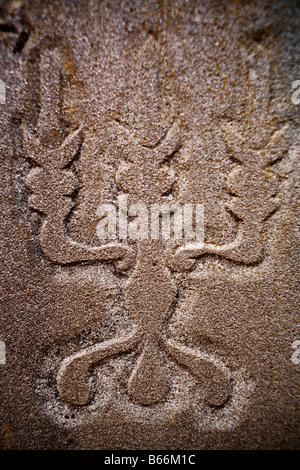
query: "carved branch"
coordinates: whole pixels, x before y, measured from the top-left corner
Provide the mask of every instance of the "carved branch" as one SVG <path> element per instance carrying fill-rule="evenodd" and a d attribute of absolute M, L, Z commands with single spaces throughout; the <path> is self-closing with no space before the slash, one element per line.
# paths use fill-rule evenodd
<path fill-rule="evenodd" d="M 264 149 L 256 150 L 250 149 L 234 127 L 227 127 L 226 140 L 235 158 L 243 164 L 238 169 L 234 169 L 229 175 L 227 183 L 228 189 L 234 196 L 232 200 L 228 205 L 228 209 L 239 219 L 238 233 L 234 241 L 225 245 L 203 244 L 188 244 L 179 248 L 168 264 L 173 271 L 181 271 L 193 269 L 195 265 L 196 259 L 206 254 L 212 254 L 232 261 L 249 265 L 262 261 L 264 254 L 264 249 L 262 237 L 264 220 L 279 207 L 279 200 L 275 197 L 277 190 L 277 179 L 268 166 L 278 159 L 287 150 L 285 136 L 286 127 L 274 133 L 269 144 Z"/>
<path fill-rule="evenodd" d="M 43 57 L 41 64 L 41 110 L 39 118 L 39 136 L 35 137 L 27 128 L 23 127 L 24 140 L 23 145 L 26 156 L 39 166 L 30 171 L 26 181 L 27 186 L 32 190 L 33 194 L 29 199 L 29 203 L 32 208 L 41 212 L 46 217 L 43 221 L 39 238 L 41 248 L 44 254 L 54 263 L 64 265 L 74 263 L 103 261 L 116 262 L 116 268 L 121 271 L 129 268 L 134 263 L 134 254 L 132 249 L 125 245 L 112 243 L 97 247 L 93 247 L 75 242 L 69 238 L 65 227 L 66 219 L 73 206 L 71 197 L 77 185 L 77 181 L 73 172 L 66 168 L 75 157 L 80 148 L 81 138 L 81 128 L 70 134 L 63 140 L 62 144 L 57 146 L 57 141 L 61 135 L 60 128 L 60 117 L 57 109 L 58 103 L 60 66 L 56 51 L 48 51 Z M 48 133 L 44 130 L 48 128 Z"/>

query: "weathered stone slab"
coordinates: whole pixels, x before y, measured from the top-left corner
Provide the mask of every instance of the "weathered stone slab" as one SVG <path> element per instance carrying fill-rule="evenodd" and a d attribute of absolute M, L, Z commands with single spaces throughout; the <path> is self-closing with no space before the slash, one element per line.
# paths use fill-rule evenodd
<path fill-rule="evenodd" d="M 299 142 L 299 5 L 293 1 L 227 2 L 212 1 L 63 1 L 0 2 L 0 81 L 1 235 L 1 278 L 0 375 L 1 379 L 0 440 L 2 449 L 293 449 L 299 448 L 299 346 L 297 240 L 297 201 Z M 188 226 L 192 209 L 198 214 Z"/>

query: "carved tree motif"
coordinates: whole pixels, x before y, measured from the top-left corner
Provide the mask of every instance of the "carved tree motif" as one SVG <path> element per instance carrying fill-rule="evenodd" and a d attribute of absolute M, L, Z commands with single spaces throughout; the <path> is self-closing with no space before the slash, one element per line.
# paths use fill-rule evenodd
<path fill-rule="evenodd" d="M 177 288 L 165 261 L 165 248 L 162 240 L 139 240 L 135 267 L 125 287 L 125 303 L 134 320 L 133 332 L 126 337 L 97 344 L 73 354 L 62 362 L 57 379 L 58 390 L 61 398 L 70 403 L 81 405 L 88 403 L 91 397 L 89 378 L 92 368 L 106 358 L 135 349 L 141 343 L 143 351 L 129 380 L 129 393 L 141 405 L 151 405 L 164 399 L 168 393 L 171 379 L 164 364 L 165 358 L 170 358 L 189 370 L 198 380 L 205 393 L 205 400 L 212 405 L 221 405 L 228 399 L 230 372 L 222 362 L 210 354 L 185 347 L 168 338 L 165 329 L 167 317 L 176 300 Z M 40 244 L 44 253 L 53 263 L 62 264 L 103 261 L 116 262 L 118 269 L 125 270 L 132 266 L 134 259 L 133 250 L 124 244 L 107 244 L 96 248 L 77 243 L 69 238 L 65 226 L 66 218 L 72 207 L 72 195 L 77 184 L 75 175 L 69 167 L 80 151 L 81 133 L 80 129 L 62 140 L 59 111 L 53 116 L 53 109 L 58 110 L 60 66 L 57 51 L 45 53 L 41 62 L 41 107 L 37 137 L 24 127 L 24 148 L 27 155 L 37 166 L 29 172 L 27 183 L 33 194 L 30 198 L 30 206 L 44 215 L 40 238 Z M 232 211 L 241 221 L 236 241 L 224 246 L 209 245 L 197 246 L 189 244 L 178 249 L 168 266 L 173 270 L 185 270 L 194 267 L 195 258 L 212 253 L 240 263 L 251 264 L 258 262 L 263 256 L 261 235 L 263 222 L 276 206 L 274 195 L 275 176 L 268 171 L 268 165 L 277 158 L 279 149 L 276 143 L 282 131 L 275 133 L 271 142 L 265 149 L 256 150 L 245 144 L 239 134 L 229 127 L 226 131 L 225 137 L 235 156 L 242 165 L 229 175 L 228 186 L 235 196 L 230 207 Z M 179 123 L 175 122 L 167 132 L 158 139 L 156 145 L 148 146 L 132 136 L 127 128 L 123 128 L 125 139 L 116 143 L 122 162 L 116 176 L 116 184 L 134 201 L 138 199 L 149 207 L 154 202 L 159 202 L 171 188 L 175 176 L 163 163 L 171 158 L 181 146 Z M 267 160 L 263 157 L 263 153 L 268 155 Z"/>

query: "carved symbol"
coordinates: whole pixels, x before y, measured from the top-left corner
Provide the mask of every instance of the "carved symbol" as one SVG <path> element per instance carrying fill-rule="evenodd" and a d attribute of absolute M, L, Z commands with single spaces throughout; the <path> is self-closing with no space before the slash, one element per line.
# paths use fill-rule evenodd
<path fill-rule="evenodd" d="M 127 308 L 135 319 L 135 329 L 131 335 L 125 338 L 100 344 L 81 351 L 63 361 L 58 377 L 58 389 L 62 398 L 69 402 L 82 405 L 89 401 L 91 393 L 88 383 L 88 373 L 91 368 L 105 358 L 134 349 L 141 342 L 143 351 L 129 381 L 129 392 L 139 404 L 150 405 L 164 399 L 170 386 L 170 379 L 163 363 L 163 356 L 168 356 L 186 368 L 197 377 L 206 394 L 206 401 L 212 405 L 220 405 L 227 399 L 229 374 L 225 366 L 211 355 L 194 351 L 167 338 L 164 334 L 164 325 L 169 311 L 176 298 L 177 289 L 168 270 L 164 265 L 163 259 L 164 247 L 161 241 L 138 241 L 138 252 L 136 266 L 125 287 L 125 299 Z M 149 205 L 153 200 L 159 198 L 166 189 L 166 181 L 158 177 L 163 171 L 160 164 L 168 155 L 172 155 L 181 146 L 176 124 L 158 147 L 150 150 L 134 141 L 127 140 L 129 149 L 121 145 L 119 149 L 124 158 L 128 155 L 143 155 L 142 166 L 147 165 L 148 173 L 150 168 L 151 178 L 143 178 L 141 166 L 134 161 L 117 172 L 116 179 L 119 185 L 127 190 L 133 198 L 142 193 L 144 202 Z M 136 183 L 130 186 L 132 179 Z"/>
<path fill-rule="evenodd" d="M 276 194 L 276 186 L 277 178 L 270 170 L 270 165 L 276 161 L 284 152 L 286 143 L 282 138 L 286 130 L 285 128 L 281 129 L 273 134 L 270 141 L 265 148 L 254 149 L 244 141 L 239 133 L 231 124 L 225 128 L 225 138 L 232 155 L 243 165 L 229 173 L 227 184 L 230 193 L 235 196 L 227 208 L 239 219 L 239 229 L 236 239 L 231 243 L 222 246 L 207 244 L 199 248 L 189 244 L 179 248 L 174 256 L 169 262 L 169 268 L 175 271 L 190 270 L 195 266 L 195 259 L 208 254 L 213 254 L 230 260 L 248 265 L 256 263 L 262 260 L 264 252 L 262 240 L 263 223 L 271 213 L 275 211 L 279 204 Z"/>
<path fill-rule="evenodd" d="M 126 306 L 133 316 L 135 325 L 132 333 L 123 338 L 101 343 L 82 350 L 65 359 L 60 368 L 57 379 L 58 390 L 62 399 L 70 403 L 81 405 L 87 404 L 91 397 L 89 378 L 92 368 L 106 358 L 135 349 L 141 343 L 143 350 L 129 381 L 129 393 L 141 405 L 150 405 L 162 400 L 167 394 L 171 380 L 164 365 L 164 358 L 167 356 L 189 370 L 198 380 L 205 392 L 205 400 L 212 405 L 221 405 L 228 399 L 230 374 L 225 365 L 212 355 L 191 349 L 168 338 L 165 328 L 167 317 L 176 300 L 177 288 L 164 261 L 164 244 L 160 241 L 139 241 L 136 266 L 125 287 Z M 60 64 L 55 50 L 44 55 L 41 64 L 41 110 L 39 120 L 39 133 L 37 138 L 24 127 L 24 150 L 37 166 L 29 173 L 27 184 L 33 192 L 29 202 L 33 208 L 42 212 L 45 216 L 40 235 L 40 245 L 45 255 L 54 263 L 62 264 L 103 261 L 114 261 L 121 270 L 129 268 L 133 262 L 133 252 L 128 246 L 120 244 L 110 244 L 98 247 L 92 247 L 76 243 L 68 237 L 65 227 L 65 220 L 72 207 L 71 197 L 77 181 L 69 166 L 80 148 L 81 129 L 66 137 L 60 146 L 56 146 L 57 140 L 62 140 L 59 113 L 52 115 L 58 108 Z M 266 149 L 255 150 L 246 146 L 231 127 L 226 132 L 226 140 L 243 166 L 229 175 L 228 187 L 236 194 L 230 209 L 241 221 L 238 236 L 232 244 L 222 246 L 206 245 L 200 248 L 190 245 L 182 246 L 168 263 L 171 270 L 185 270 L 194 266 L 194 259 L 209 252 L 240 263 L 253 264 L 263 257 L 261 238 L 263 221 L 277 205 L 274 196 L 274 176 L 268 172 L 267 165 L 277 158 L 278 150 L 276 140 L 281 133 L 276 133 Z M 181 145 L 178 123 L 174 123 L 167 133 L 159 139 L 157 144 L 150 147 L 142 144 L 124 128 L 125 139 L 117 143 L 123 162 L 116 175 L 116 182 L 133 200 L 138 196 L 148 206 L 168 192 L 172 185 L 173 177 L 170 171 L 164 167 L 164 162 L 171 158 Z M 263 152 L 272 155 L 267 162 L 262 158 Z M 251 195 L 254 186 L 257 192 Z M 51 121 L 51 128 L 46 127 Z"/>
<path fill-rule="evenodd" d="M 23 130 L 24 140 L 23 146 L 27 156 L 37 165 L 28 175 L 26 183 L 33 193 L 29 200 L 30 206 L 45 215 L 39 238 L 41 248 L 46 256 L 54 263 L 66 265 L 71 263 L 105 261 L 114 261 L 118 270 L 127 270 L 134 260 L 133 251 L 127 246 L 120 244 L 109 244 L 99 247 L 92 247 L 77 243 L 70 239 L 66 233 L 65 224 L 66 218 L 73 206 L 71 196 L 76 188 L 77 182 L 74 174 L 68 167 L 78 152 L 81 138 L 79 129 L 65 138 L 60 146 L 56 148 L 56 143 L 61 137 L 58 108 L 60 69 L 56 51 L 46 53 L 41 62 L 41 110 L 38 124 L 39 134 L 36 138 L 25 126 Z M 51 122 L 51 128 L 48 130 L 48 122 Z"/>

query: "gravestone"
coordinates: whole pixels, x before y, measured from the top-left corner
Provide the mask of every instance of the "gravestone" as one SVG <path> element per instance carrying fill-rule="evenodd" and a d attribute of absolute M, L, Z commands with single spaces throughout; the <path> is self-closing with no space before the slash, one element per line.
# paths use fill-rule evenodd
<path fill-rule="evenodd" d="M 0 2 L 0 86 L 1 228 L 1 289 L 0 366 L 1 388 L 0 437 L 1 449 L 296 449 L 299 445 L 299 374 L 300 370 L 297 265 L 297 161 L 299 154 L 299 4 L 295 1 L 201 1 L 109 0 Z M 100 236 L 107 229 L 105 240 Z"/>

